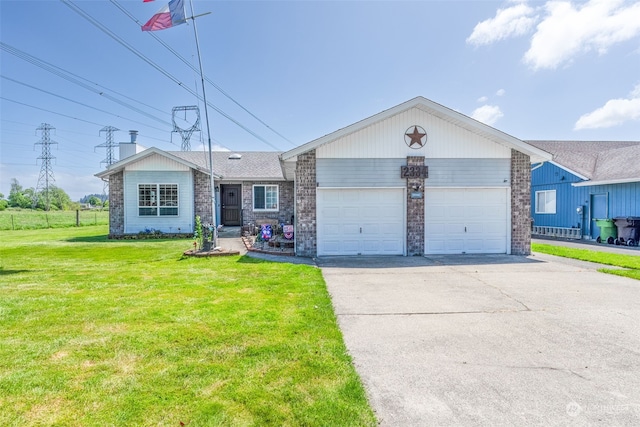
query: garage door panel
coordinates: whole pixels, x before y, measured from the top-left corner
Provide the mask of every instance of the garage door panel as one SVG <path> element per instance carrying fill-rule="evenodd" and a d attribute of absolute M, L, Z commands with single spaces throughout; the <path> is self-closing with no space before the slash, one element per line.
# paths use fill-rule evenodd
<path fill-rule="evenodd" d="M 466 189 L 444 189 L 428 189 L 425 193 L 425 253 L 429 254 L 466 253 L 506 253 L 507 231 L 507 189 L 470 188 Z"/>
<path fill-rule="evenodd" d="M 459 253 L 464 250 L 464 240 L 462 239 L 451 238 L 444 241 L 445 242 L 444 249 L 446 253 Z"/>
<path fill-rule="evenodd" d="M 338 230 L 340 230 L 340 235 L 347 236 L 356 236 L 360 234 L 360 228 L 357 224 L 353 224 L 343 223 L 334 228 Z"/>
<path fill-rule="evenodd" d="M 318 255 L 396 254 L 401 256 L 404 252 L 405 228 L 404 220 L 406 189 L 319 189 L 317 193 L 318 209 Z M 326 228 L 327 223 L 335 228 L 330 231 Z"/>
<path fill-rule="evenodd" d="M 431 217 L 434 222 L 438 220 L 443 220 L 447 217 L 446 208 L 445 206 L 434 206 L 429 212 L 430 217 Z"/>
<path fill-rule="evenodd" d="M 447 224 L 442 224 L 442 228 L 445 232 L 445 235 L 456 235 L 464 233 L 464 227 L 465 227 L 463 223 L 445 223 Z"/>

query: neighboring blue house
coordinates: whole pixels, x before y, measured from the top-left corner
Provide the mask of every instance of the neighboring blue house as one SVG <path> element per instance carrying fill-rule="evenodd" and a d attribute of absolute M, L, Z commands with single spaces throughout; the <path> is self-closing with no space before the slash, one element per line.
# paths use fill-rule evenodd
<path fill-rule="evenodd" d="M 635 216 L 640 218 L 640 141 L 526 141 L 527 143 L 552 154 L 554 160 L 545 163 L 532 165 L 531 184 L 533 234 L 541 234 L 561 237 L 595 239 L 600 235 L 600 229 L 594 220 L 598 219 Z"/>

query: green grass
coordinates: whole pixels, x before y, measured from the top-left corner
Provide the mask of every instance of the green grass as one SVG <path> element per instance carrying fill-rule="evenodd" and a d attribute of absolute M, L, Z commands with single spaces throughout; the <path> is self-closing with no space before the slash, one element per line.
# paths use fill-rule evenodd
<path fill-rule="evenodd" d="M 73 425 L 84 426 L 218 426 L 376 425 L 376 421 L 344 345 L 320 270 L 311 266 L 267 262 L 246 257 L 182 258 L 182 252 L 190 248 L 190 240 L 108 241 L 106 226 L 19 232 L 2 231 L 0 241 L 0 425 L 7 426 Z"/>
<path fill-rule="evenodd" d="M 99 225 L 108 225 L 109 217 L 108 209 L 102 210 L 79 211 L 77 216 L 76 211 L 51 211 L 47 212 L 28 209 L 10 209 L 0 212 L 0 230 L 20 230 L 35 229 L 73 227 L 79 224 L 80 226 Z"/>
<path fill-rule="evenodd" d="M 618 267 L 623 269 L 607 269 L 605 268 L 597 270 L 602 272 L 640 280 L 640 256 L 634 255 L 617 254 L 584 249 L 578 249 L 546 244 L 538 244 L 534 243 L 532 246 L 532 251 L 558 256 L 586 261 Z"/>

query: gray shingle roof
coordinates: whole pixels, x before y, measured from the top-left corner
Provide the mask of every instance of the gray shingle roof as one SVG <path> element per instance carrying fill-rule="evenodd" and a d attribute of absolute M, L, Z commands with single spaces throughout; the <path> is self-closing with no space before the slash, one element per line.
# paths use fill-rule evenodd
<path fill-rule="evenodd" d="M 528 143 L 552 154 L 554 163 L 573 171 L 592 181 L 640 180 L 640 141 L 525 141 Z"/>
<path fill-rule="evenodd" d="M 281 165 L 279 156 L 281 152 L 243 152 L 213 151 L 214 174 L 224 180 L 285 180 Z M 208 153 L 202 152 L 194 152 L 172 151 L 168 153 L 195 164 L 204 169 L 208 169 Z M 233 154 L 238 154 L 241 158 L 229 158 Z"/>

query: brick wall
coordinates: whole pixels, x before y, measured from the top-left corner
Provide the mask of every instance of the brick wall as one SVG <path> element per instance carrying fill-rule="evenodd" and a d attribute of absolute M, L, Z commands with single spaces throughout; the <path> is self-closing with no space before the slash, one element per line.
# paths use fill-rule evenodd
<path fill-rule="evenodd" d="M 203 224 L 213 222 L 210 177 L 209 175 L 200 171 L 193 169 L 194 191 L 194 208 L 195 216 L 199 215 Z"/>
<path fill-rule="evenodd" d="M 423 255 L 425 243 L 424 238 L 425 233 L 424 184 L 424 179 L 418 178 L 411 178 L 407 180 L 406 198 L 407 208 L 406 212 L 407 218 L 407 255 Z M 424 157 L 420 156 L 407 156 L 407 166 L 424 166 Z M 417 199 L 411 199 L 411 193 L 415 191 L 419 191 L 423 193 L 423 198 Z M 414 190 L 413 186 L 419 187 L 419 190 Z"/>
<path fill-rule="evenodd" d="M 284 182 L 262 181 L 246 181 L 242 183 L 242 205 L 243 213 L 242 217 L 244 225 L 255 223 L 256 219 L 275 219 L 279 223 L 290 224 L 292 216 L 294 215 L 294 183 L 291 181 Z M 253 185 L 278 185 L 279 189 L 279 210 L 275 212 L 262 212 L 253 210 Z"/>
<path fill-rule="evenodd" d="M 124 235 L 124 219 L 125 215 L 124 204 L 124 185 L 123 172 L 118 172 L 109 176 L 109 238 Z"/>
<path fill-rule="evenodd" d="M 295 174 L 296 184 L 295 190 L 296 216 L 297 214 L 295 231 L 296 249 L 296 254 L 300 256 L 315 257 L 317 253 L 316 206 L 316 154 L 314 149 L 312 151 L 299 155 L 296 164 L 296 170 Z"/>
<path fill-rule="evenodd" d="M 512 226 L 511 247 L 511 253 L 514 255 L 530 255 L 531 249 L 531 169 L 529 156 L 512 149 L 511 152 L 511 222 Z"/>

